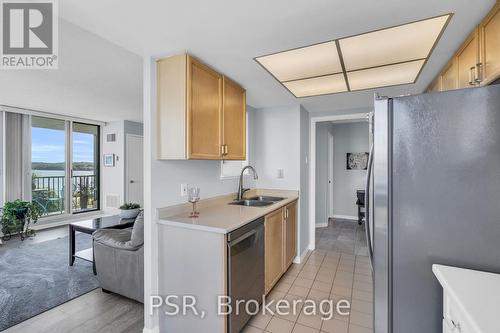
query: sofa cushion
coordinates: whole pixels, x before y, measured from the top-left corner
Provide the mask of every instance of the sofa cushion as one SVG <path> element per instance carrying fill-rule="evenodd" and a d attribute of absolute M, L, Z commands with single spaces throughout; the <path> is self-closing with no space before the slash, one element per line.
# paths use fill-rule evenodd
<path fill-rule="evenodd" d="M 114 248 L 124 250 L 135 250 L 139 247 L 134 247 L 130 242 L 132 231 L 131 229 L 99 229 L 94 232 L 93 235 L 94 242 L 97 242 L 104 245 Z"/>
<path fill-rule="evenodd" d="M 137 248 L 143 245 L 144 241 L 144 211 L 142 210 L 138 215 L 135 220 L 135 222 L 132 230 L 131 237 L 129 241 L 129 245 L 132 247 Z"/>

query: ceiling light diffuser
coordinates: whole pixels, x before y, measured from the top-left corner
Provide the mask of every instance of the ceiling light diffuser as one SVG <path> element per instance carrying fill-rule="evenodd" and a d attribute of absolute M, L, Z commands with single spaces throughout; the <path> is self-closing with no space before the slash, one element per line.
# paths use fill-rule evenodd
<path fill-rule="evenodd" d="M 373 67 L 420 59 L 425 59 L 429 56 L 431 51 L 448 19 L 447 15 L 390 28 L 338 40 L 341 48 L 345 66 L 347 71 Z"/>
<path fill-rule="evenodd" d="M 336 75 L 331 75 L 313 78 L 291 81 L 282 83 L 297 97 L 313 96 L 343 92 L 347 91 L 346 83 L 343 74 L 334 74 Z"/>
<path fill-rule="evenodd" d="M 426 60 L 418 60 L 416 61 L 384 66 L 349 72 L 347 74 L 351 91 L 367 89 L 413 83 L 416 79 L 425 61 Z"/>
<path fill-rule="evenodd" d="M 257 61 L 273 75 L 277 79 L 282 82 L 338 73 L 343 72 L 335 42 L 327 42 L 310 46 L 256 58 Z"/>
<path fill-rule="evenodd" d="M 254 59 L 262 66 L 296 97 L 304 97 L 384 87 L 405 84 L 415 83 L 424 66 L 438 42 L 453 14 L 448 14 L 427 19 L 331 41 L 259 57 Z"/>

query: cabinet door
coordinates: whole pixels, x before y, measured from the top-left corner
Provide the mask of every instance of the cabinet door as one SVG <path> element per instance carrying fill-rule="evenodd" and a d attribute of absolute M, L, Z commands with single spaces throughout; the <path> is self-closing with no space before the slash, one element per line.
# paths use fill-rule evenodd
<path fill-rule="evenodd" d="M 496 6 L 481 25 L 481 36 L 482 40 L 481 47 L 482 55 L 481 59 L 483 74 L 483 80 L 486 85 L 492 82 L 500 76 L 500 2 L 497 2 Z"/>
<path fill-rule="evenodd" d="M 232 81 L 224 77 L 223 80 L 223 115 L 222 119 L 223 135 L 222 141 L 224 146 L 224 159 L 231 160 L 246 160 L 246 93 L 244 89 Z"/>
<path fill-rule="evenodd" d="M 221 159 L 221 128 L 222 106 L 222 76 L 207 66 L 189 56 L 188 61 L 187 118 L 187 135 L 188 159 Z"/>
<path fill-rule="evenodd" d="M 284 233 L 283 232 L 283 213 L 284 209 L 281 209 L 266 216 L 265 221 L 265 288 L 266 294 L 268 293 L 280 278 L 284 270 L 283 263 L 283 259 L 284 255 L 283 250 L 284 249 L 283 242 Z"/>
<path fill-rule="evenodd" d="M 445 91 L 457 89 L 458 87 L 458 74 L 456 58 L 454 58 L 445 68 L 441 75 L 441 91 Z"/>
<path fill-rule="evenodd" d="M 477 28 L 469 37 L 466 41 L 463 46 L 460 50 L 457 55 L 458 77 L 458 88 L 470 88 L 475 86 L 475 70 L 476 66 L 479 62 L 479 40 Z"/>
<path fill-rule="evenodd" d="M 296 255 L 297 229 L 297 201 L 288 205 L 285 209 L 285 260 L 284 264 L 285 266 L 284 270 L 286 271 L 293 261 Z"/>

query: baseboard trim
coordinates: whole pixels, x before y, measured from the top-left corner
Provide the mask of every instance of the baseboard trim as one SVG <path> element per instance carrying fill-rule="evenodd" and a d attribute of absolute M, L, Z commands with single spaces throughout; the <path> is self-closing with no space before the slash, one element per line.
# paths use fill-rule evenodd
<path fill-rule="evenodd" d="M 301 264 L 308 253 L 309 252 L 309 248 L 310 247 L 306 248 L 300 256 L 296 256 L 293 261 L 293 263 L 297 264 Z"/>
<path fill-rule="evenodd" d="M 318 228 L 327 227 L 328 225 L 328 223 L 326 222 L 324 223 L 320 223 L 316 224 L 316 228 Z"/>
<path fill-rule="evenodd" d="M 159 327 L 160 326 L 156 326 L 152 328 L 148 328 L 144 327 L 142 332 L 145 333 L 158 333 L 160 332 Z"/>
<path fill-rule="evenodd" d="M 350 220 L 354 220 L 357 221 L 358 219 L 358 217 L 356 216 L 340 215 L 333 215 L 333 218 L 344 219 Z"/>

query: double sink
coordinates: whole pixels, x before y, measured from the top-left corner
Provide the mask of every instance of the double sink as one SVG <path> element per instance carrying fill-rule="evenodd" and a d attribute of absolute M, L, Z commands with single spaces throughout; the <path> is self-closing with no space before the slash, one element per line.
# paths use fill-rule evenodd
<path fill-rule="evenodd" d="M 281 197 L 267 196 L 255 196 L 250 198 L 229 203 L 231 205 L 236 205 L 254 207 L 263 207 L 268 206 L 280 201 L 284 200 L 286 198 Z"/>

